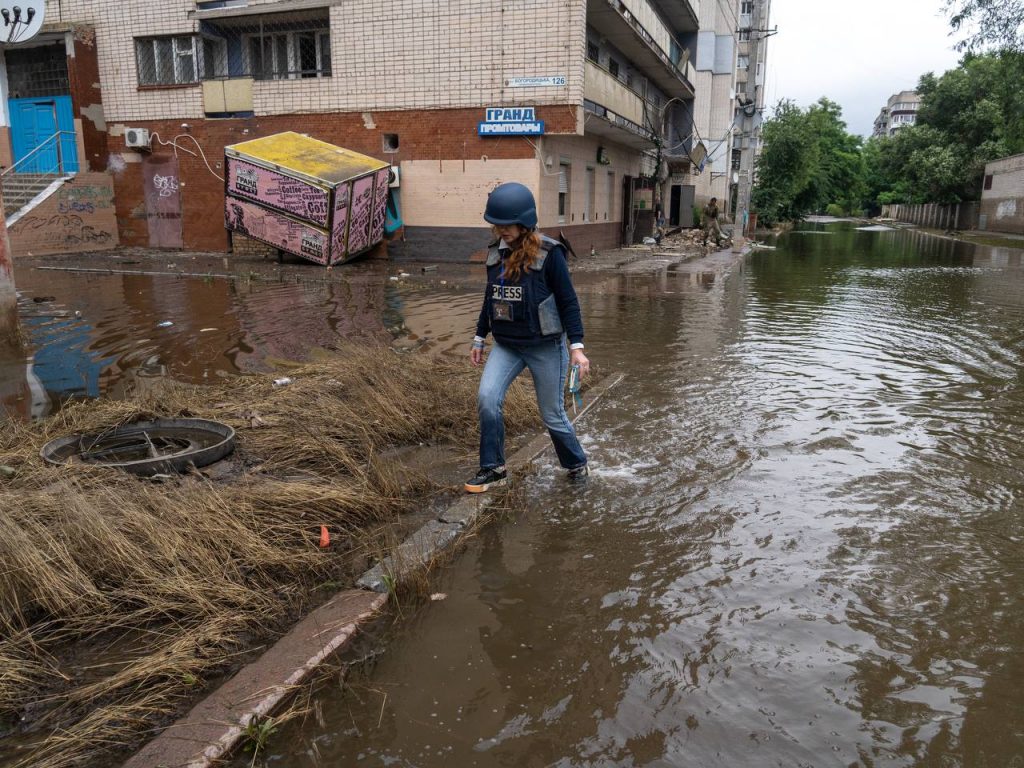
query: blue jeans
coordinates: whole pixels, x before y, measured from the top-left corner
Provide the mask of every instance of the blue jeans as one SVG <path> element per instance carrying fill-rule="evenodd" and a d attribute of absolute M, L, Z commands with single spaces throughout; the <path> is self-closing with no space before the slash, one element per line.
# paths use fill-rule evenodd
<path fill-rule="evenodd" d="M 507 390 L 515 378 L 527 367 L 531 371 L 541 416 L 548 429 L 560 463 L 565 469 L 573 469 L 586 465 L 587 459 L 564 408 L 564 393 L 569 357 L 564 338 L 535 344 L 510 345 L 495 343 L 486 361 L 478 393 L 478 409 L 481 433 L 480 450 L 480 468 L 494 468 L 505 464 L 503 406 Z"/>

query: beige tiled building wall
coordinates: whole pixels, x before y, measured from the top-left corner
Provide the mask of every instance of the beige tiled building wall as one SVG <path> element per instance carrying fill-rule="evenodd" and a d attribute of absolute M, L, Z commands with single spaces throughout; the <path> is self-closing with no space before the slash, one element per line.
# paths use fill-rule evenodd
<path fill-rule="evenodd" d="M 583 97 L 586 1 L 517 0 L 514 4 L 495 0 L 351 0 L 330 6 L 332 77 L 320 79 L 255 82 L 254 108 L 257 115 L 309 112 L 432 109 L 521 104 L 582 104 Z M 196 33 L 200 23 L 189 18 L 195 0 L 160 0 L 156 2 L 111 3 L 106 0 L 48 0 L 47 17 L 51 23 L 82 24 L 95 27 L 105 110 L 108 123 L 155 119 L 198 119 L 204 115 L 200 85 L 139 91 L 134 44 L 135 37 Z M 566 86 L 519 88 L 505 86 L 510 77 L 565 76 Z"/>
<path fill-rule="evenodd" d="M 540 157 L 535 164 L 539 171 L 539 226 L 550 231 L 585 224 L 604 224 L 622 221 L 622 187 L 624 175 L 637 176 L 639 172 L 639 161 L 635 153 L 591 137 L 570 138 L 554 136 L 545 138 L 538 146 Z M 568 199 L 564 220 L 559 219 L 558 207 L 560 168 L 565 163 L 568 167 Z M 608 165 L 596 162 L 598 147 L 605 147 Z M 587 170 L 592 171 L 591 178 L 593 183 L 588 191 Z"/>

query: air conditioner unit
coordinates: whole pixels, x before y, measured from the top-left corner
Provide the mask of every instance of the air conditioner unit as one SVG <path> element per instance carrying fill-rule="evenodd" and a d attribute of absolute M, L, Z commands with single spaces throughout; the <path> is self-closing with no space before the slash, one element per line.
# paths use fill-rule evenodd
<path fill-rule="evenodd" d="M 389 179 L 388 186 L 391 188 L 400 188 L 400 168 L 396 166 L 391 166 L 389 169 Z"/>
<path fill-rule="evenodd" d="M 151 141 L 148 129 L 142 128 L 127 128 L 125 132 L 125 143 L 127 148 L 132 148 L 151 149 Z"/>

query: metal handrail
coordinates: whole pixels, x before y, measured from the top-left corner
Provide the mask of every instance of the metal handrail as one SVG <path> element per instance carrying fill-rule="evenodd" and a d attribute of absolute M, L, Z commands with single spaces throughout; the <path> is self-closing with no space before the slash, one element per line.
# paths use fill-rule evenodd
<path fill-rule="evenodd" d="M 25 156 L 20 159 L 14 164 L 0 171 L 0 178 L 14 172 L 52 142 L 56 141 L 58 173 L 63 173 L 63 162 L 60 138 L 65 135 L 75 136 L 74 132 L 68 131 L 58 131 L 46 139 Z"/>

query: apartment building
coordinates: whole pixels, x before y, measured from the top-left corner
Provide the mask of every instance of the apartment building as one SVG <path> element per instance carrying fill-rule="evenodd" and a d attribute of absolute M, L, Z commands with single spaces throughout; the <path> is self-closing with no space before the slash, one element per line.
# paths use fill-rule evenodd
<path fill-rule="evenodd" d="M 291 129 L 384 160 L 398 170 L 391 184 L 405 224 L 404 238 L 391 243 L 394 250 L 428 258 L 466 258 L 488 238 L 481 216 L 488 191 L 502 181 L 519 180 L 537 195 L 541 229 L 564 232 L 579 252 L 637 239 L 652 226 L 661 148 L 687 147 L 693 130 L 699 21 L 716 0 L 399 0 L 158 0 L 117 4 L 95 0 L 47 0 L 46 25 L 30 46 L 4 47 L 0 87 L 5 92 L 0 161 L 9 165 L 58 130 L 69 169 L 110 175 L 117 217 L 116 240 L 125 245 L 229 251 L 240 246 L 224 231 L 223 147 Z M 702 131 L 718 134 L 718 125 L 703 116 Z M 675 167 L 689 172 L 685 153 Z"/>
<path fill-rule="evenodd" d="M 894 94 L 889 97 L 886 105 L 882 107 L 874 122 L 873 137 L 893 136 L 901 128 L 916 124 L 917 114 L 920 106 L 921 98 L 914 90 L 906 90 Z"/>
<path fill-rule="evenodd" d="M 722 210 L 726 211 L 732 177 L 730 149 L 735 128 L 733 122 L 736 105 L 736 83 L 738 4 L 735 0 L 706 0 L 700 4 L 699 29 L 697 33 L 696 74 L 696 96 L 693 103 L 693 141 L 697 149 L 691 154 L 696 163 L 689 166 L 680 179 L 683 202 L 683 216 L 679 223 L 687 225 L 693 206 L 702 207 L 712 198 L 718 198 Z M 675 182 L 670 195 L 676 196 Z"/>

